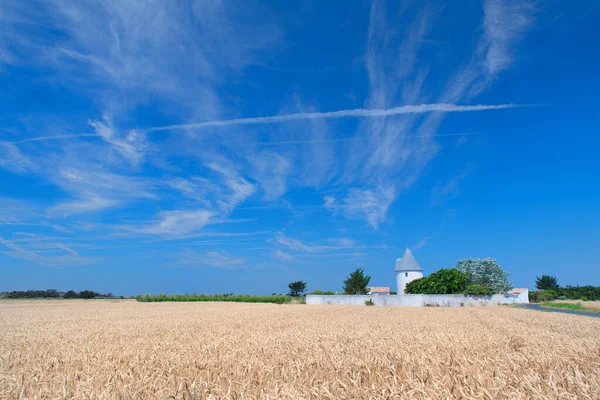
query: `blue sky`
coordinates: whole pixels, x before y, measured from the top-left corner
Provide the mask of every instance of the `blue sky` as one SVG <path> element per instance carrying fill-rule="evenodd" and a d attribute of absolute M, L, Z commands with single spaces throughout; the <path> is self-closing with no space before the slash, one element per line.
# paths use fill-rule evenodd
<path fill-rule="evenodd" d="M 38 288 L 89 289 L 126 295 L 142 292 L 188 292 L 283 293 L 292 280 L 307 280 L 309 289 L 340 290 L 342 280 L 356 267 L 364 268 L 376 285 L 394 285 L 394 262 L 408 244 L 428 274 L 466 257 L 494 257 L 508 271 L 515 286 L 532 288 L 536 274 L 555 274 L 562 284 L 600 284 L 599 125 L 600 54 L 594 48 L 599 38 L 600 3 L 586 0 L 570 6 L 558 1 L 467 1 L 457 4 L 434 1 L 317 2 L 165 1 L 28 2 L 4 0 L 0 17 L 0 291 Z"/>

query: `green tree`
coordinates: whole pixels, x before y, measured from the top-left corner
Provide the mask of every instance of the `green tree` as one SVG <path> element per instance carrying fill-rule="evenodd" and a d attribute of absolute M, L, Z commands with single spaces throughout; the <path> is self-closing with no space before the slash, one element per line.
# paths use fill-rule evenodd
<path fill-rule="evenodd" d="M 560 286 L 559 286 L 557 278 L 555 276 L 547 275 L 543 275 L 540 277 L 536 277 L 536 282 L 535 284 L 537 289 L 542 290 L 558 290 Z"/>
<path fill-rule="evenodd" d="M 467 274 L 454 268 L 449 269 L 442 269 L 426 277 L 414 280 L 408 283 L 405 289 L 405 293 L 410 294 L 450 294 L 463 293 L 467 286 Z"/>
<path fill-rule="evenodd" d="M 78 294 L 74 291 L 72 290 L 70 290 L 64 294 L 63 298 L 67 299 L 71 299 L 78 298 Z"/>
<path fill-rule="evenodd" d="M 288 287 L 290 290 L 289 295 L 294 297 L 302 295 L 306 289 L 306 282 L 300 281 L 296 281 L 289 284 Z"/>
<path fill-rule="evenodd" d="M 457 261 L 455 268 L 467 275 L 467 285 L 477 284 L 489 287 L 496 293 L 505 293 L 512 289 L 512 284 L 508 278 L 510 274 L 500 267 L 495 259 L 491 258 L 487 258 L 483 259 L 468 259 Z"/>
<path fill-rule="evenodd" d="M 353 272 L 352 272 L 348 278 L 344 281 L 344 285 L 343 287 L 345 294 L 367 294 L 368 292 L 367 287 L 370 281 L 371 277 L 364 275 L 363 269 L 358 268 Z"/>

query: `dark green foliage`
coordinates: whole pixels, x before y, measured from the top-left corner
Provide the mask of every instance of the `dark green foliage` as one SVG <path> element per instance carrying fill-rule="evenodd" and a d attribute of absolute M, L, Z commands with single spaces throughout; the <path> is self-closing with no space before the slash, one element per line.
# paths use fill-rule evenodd
<path fill-rule="evenodd" d="M 367 294 L 368 292 L 367 287 L 370 281 L 371 277 L 364 275 L 363 269 L 358 268 L 353 272 L 352 272 L 348 278 L 344 282 L 343 290 L 345 294 L 353 294 L 351 295 L 360 294 Z"/>
<path fill-rule="evenodd" d="M 77 293 L 75 291 L 71 290 L 70 290 L 64 294 L 63 298 L 68 299 L 74 299 L 79 297 Z"/>
<path fill-rule="evenodd" d="M 326 291 L 316 290 L 311 293 L 311 294 L 316 295 L 335 295 L 338 294 L 332 291 Z"/>
<path fill-rule="evenodd" d="M 282 304 L 291 302 L 292 298 L 291 296 L 276 295 L 266 296 L 238 295 L 228 296 L 218 295 L 176 294 L 167 295 L 162 293 L 157 295 L 143 294 L 136 295 L 136 300 L 140 302 L 235 302 L 258 303 L 269 303 Z"/>
<path fill-rule="evenodd" d="M 405 293 L 410 294 L 452 294 L 463 293 L 467 286 L 467 275 L 464 273 L 454 268 L 449 269 L 442 269 L 426 277 L 411 281 L 407 285 L 405 289 Z"/>
<path fill-rule="evenodd" d="M 591 301 L 596 301 L 600 300 L 600 287 L 590 286 L 569 286 L 565 287 L 560 287 L 555 290 L 542 290 L 529 292 L 529 296 L 530 302 L 536 302 L 536 303 L 555 300 L 555 299 Z"/>
<path fill-rule="evenodd" d="M 537 289 L 542 290 L 558 290 L 560 286 L 559 286 L 557 278 L 555 276 L 547 275 L 543 275 L 540 277 L 536 277 L 536 282 L 535 284 Z"/>
<path fill-rule="evenodd" d="M 491 287 L 478 284 L 472 284 L 467 286 L 464 292 L 465 294 L 470 295 L 482 295 L 489 296 L 494 294 L 494 290 Z"/>
<path fill-rule="evenodd" d="M 364 304 L 366 305 L 364 306 L 374 306 L 374 302 L 370 299 L 366 300 Z"/>
<path fill-rule="evenodd" d="M 390 295 L 397 295 L 397 292 L 395 291 L 390 291 Z"/>
<path fill-rule="evenodd" d="M 593 301 L 600 300 L 600 287 L 591 286 L 570 286 L 558 288 L 556 291 L 557 296 L 564 296 L 570 300 L 588 300 Z"/>
<path fill-rule="evenodd" d="M 306 289 L 306 282 L 300 281 L 296 281 L 289 284 L 288 287 L 290 290 L 289 295 L 294 297 L 301 296 L 304 292 Z"/>
<path fill-rule="evenodd" d="M 41 298 L 59 298 L 60 296 L 57 290 L 53 289 L 46 290 L 38 290 L 18 291 L 14 291 L 6 293 L 6 298 L 12 299 Z"/>
<path fill-rule="evenodd" d="M 78 297 L 81 299 L 92 299 L 98 296 L 101 296 L 100 293 L 95 292 L 90 290 L 86 290 L 79 292 Z"/>

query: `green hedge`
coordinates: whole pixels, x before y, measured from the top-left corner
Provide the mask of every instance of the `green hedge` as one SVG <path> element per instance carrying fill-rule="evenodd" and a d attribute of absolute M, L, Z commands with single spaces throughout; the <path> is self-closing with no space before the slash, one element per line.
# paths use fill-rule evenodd
<path fill-rule="evenodd" d="M 136 300 L 140 302 L 235 302 L 258 303 L 267 303 L 282 304 L 289 303 L 293 300 L 291 296 L 278 295 L 270 296 L 235 295 L 229 296 L 220 295 L 174 294 L 168 295 L 160 293 L 156 295 L 144 294 L 140 294 L 136 296 Z"/>
<path fill-rule="evenodd" d="M 581 286 L 575 287 L 570 286 L 566 287 L 562 287 L 556 290 L 549 290 L 529 291 L 529 301 L 537 303 L 551 301 L 557 299 L 561 299 L 589 301 L 593 301 L 600 300 L 600 287 L 590 286 Z"/>

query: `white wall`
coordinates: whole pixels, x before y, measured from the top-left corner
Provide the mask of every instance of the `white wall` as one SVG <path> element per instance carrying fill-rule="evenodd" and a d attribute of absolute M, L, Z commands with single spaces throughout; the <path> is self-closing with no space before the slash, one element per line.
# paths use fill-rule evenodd
<path fill-rule="evenodd" d="M 306 304 L 359 305 L 364 305 L 366 301 L 370 299 L 377 306 L 405 306 L 418 307 L 435 306 L 446 307 L 479 306 L 507 304 L 529 303 L 527 289 L 517 296 L 498 294 L 491 296 L 442 295 L 423 295 L 419 294 L 403 295 L 388 295 L 390 296 L 375 295 L 306 295 Z"/>
<path fill-rule="evenodd" d="M 399 295 L 404 293 L 405 288 L 407 283 L 412 281 L 423 277 L 423 273 L 419 271 L 399 271 L 396 272 L 397 276 L 397 292 Z M 409 275 L 406 278 L 406 272 Z"/>

